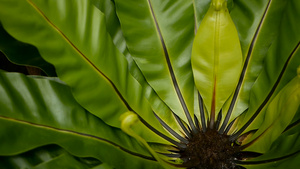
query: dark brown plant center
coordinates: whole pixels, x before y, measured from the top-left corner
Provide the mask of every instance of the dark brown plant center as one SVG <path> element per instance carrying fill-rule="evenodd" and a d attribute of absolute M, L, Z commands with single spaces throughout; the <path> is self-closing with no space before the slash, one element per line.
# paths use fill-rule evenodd
<path fill-rule="evenodd" d="M 186 149 L 182 150 L 180 154 L 181 154 L 181 158 L 184 162 L 184 166 L 191 168 L 198 169 L 234 169 L 235 167 L 234 162 L 233 164 L 234 157 L 233 157 L 235 153 L 239 152 L 238 146 L 234 146 L 232 142 L 229 141 L 228 136 L 223 134 L 219 134 L 217 130 L 213 130 L 209 129 L 205 133 L 201 131 L 196 134 L 190 139 Z"/>

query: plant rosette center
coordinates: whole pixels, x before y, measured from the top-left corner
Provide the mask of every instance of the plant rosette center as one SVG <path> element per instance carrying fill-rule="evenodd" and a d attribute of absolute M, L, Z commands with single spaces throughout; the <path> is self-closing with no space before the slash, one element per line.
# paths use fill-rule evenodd
<path fill-rule="evenodd" d="M 224 134 L 219 134 L 217 130 L 209 129 L 205 132 L 201 131 L 193 135 L 189 142 L 184 150 L 181 150 L 181 157 L 184 165 L 192 168 L 203 169 L 218 169 L 222 168 L 227 169 L 234 168 L 235 166 L 233 162 L 235 153 L 239 152 L 239 146 L 235 144 L 229 140 L 229 136 Z"/>

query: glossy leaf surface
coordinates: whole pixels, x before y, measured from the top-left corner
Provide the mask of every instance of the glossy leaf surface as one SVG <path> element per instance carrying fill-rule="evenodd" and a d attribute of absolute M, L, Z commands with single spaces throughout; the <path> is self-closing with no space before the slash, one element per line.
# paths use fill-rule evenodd
<path fill-rule="evenodd" d="M 275 39 L 278 34 L 279 28 L 283 14 L 285 10 L 290 10 L 285 8 L 287 1 L 275 0 L 265 1 L 255 0 L 251 1 L 235 0 L 234 2 L 234 6 L 231 11 L 230 14 L 235 24 L 238 31 L 242 50 L 244 63 L 242 72 L 239 80 L 239 84 L 235 91 L 233 98 L 234 100 L 231 104 L 226 106 L 225 110 L 229 109 L 230 116 L 227 120 L 231 121 L 237 117 L 249 107 L 249 97 L 251 89 L 254 83 L 257 78 L 263 67 L 263 61 L 273 40 Z"/>
<path fill-rule="evenodd" d="M 254 139 L 249 148 L 245 149 L 248 151 L 254 151 L 264 153 L 271 147 L 270 143 L 274 142 L 286 128 L 291 122 L 297 111 L 299 107 L 300 101 L 300 74 L 299 77 L 296 77 L 282 89 L 266 108 L 265 116 L 263 119 L 263 123 L 255 134 L 251 137 Z"/>
<path fill-rule="evenodd" d="M 267 153 L 256 159 L 250 161 L 260 161 L 259 164 L 253 164 L 243 165 L 247 168 L 252 169 L 269 168 L 271 169 L 282 168 L 296 168 L 298 167 L 300 163 L 299 159 L 300 155 L 300 137 L 299 133 L 300 127 L 299 123 L 287 131 L 286 131 L 279 137 L 276 140 L 272 145 L 271 148 Z M 267 161 L 265 160 L 269 160 L 269 162 L 261 163 L 262 162 Z M 280 160 L 275 160 L 277 159 L 282 159 Z M 281 158 L 284 157 L 286 158 Z"/>
<path fill-rule="evenodd" d="M 92 2 L 99 10 L 105 14 L 106 24 L 107 30 L 110 35 L 112 38 L 114 43 L 119 50 L 126 58 L 128 62 L 128 65 L 129 71 L 132 75 L 141 85 L 143 89 L 143 92 L 151 105 L 152 108 L 155 113 L 173 128 L 178 131 L 176 123 L 170 116 L 172 116 L 170 108 L 158 97 L 156 93 L 153 89 L 148 83 L 136 63 L 133 59 L 127 48 L 127 46 L 124 35 L 123 34 L 119 20 L 115 10 L 115 4 L 108 0 L 93 0 Z"/>
<path fill-rule="evenodd" d="M 58 76 L 64 81 L 72 87 L 72 91 L 79 103 L 92 113 L 100 117 L 107 123 L 114 126 L 119 127 L 120 123 L 119 118 L 121 114 L 129 110 L 133 110 L 139 114 L 144 119 L 153 121 L 151 124 L 163 132 L 164 131 L 156 120 L 148 103 L 145 98 L 140 85 L 131 75 L 128 71 L 128 66 L 125 58 L 114 45 L 109 35 L 106 30 L 104 15 L 87 1 L 76 1 L 76 3 L 71 3 L 67 1 L 19 1 L 16 4 L 11 1 L 4 1 L 3 4 L 2 16 L 11 15 L 11 19 L 7 20 L 3 16 L 1 19 L 8 30 L 17 37 L 35 45 L 46 60 L 55 65 Z M 24 22 L 18 22 L 21 16 L 17 14 L 20 9 L 24 14 L 22 17 Z M 158 140 L 145 134 L 143 136 L 149 140 Z M 15 28 L 14 20 L 20 24 Z M 48 43 L 42 43 L 46 37 Z M 61 8 L 67 8 L 64 10 L 58 10 Z M 68 17 L 68 22 L 64 21 Z M 89 30 L 89 34 L 84 33 Z M 100 106 L 99 102 L 104 103 Z M 40 26 L 33 26 L 38 24 Z"/>
<path fill-rule="evenodd" d="M 48 168 L 81 168 L 83 169 L 99 167 L 102 165 L 100 161 L 96 159 L 92 158 L 82 158 L 73 156 L 66 151 L 60 147 L 56 145 L 46 145 L 48 146 L 43 146 L 24 153 L 13 156 L 1 156 L 0 159 L 1 169 L 14 169 L 21 168 L 36 169 L 41 168 L 39 169 Z"/>
<path fill-rule="evenodd" d="M 300 62 L 300 54 L 299 50 L 300 38 L 299 34 L 297 33 L 300 27 L 300 25 L 297 21 L 300 15 L 299 10 L 294 10 L 300 6 L 298 1 L 289 1 L 289 3 L 287 4 L 285 12 L 281 22 L 280 28 L 279 35 L 273 43 L 269 50 L 264 63 L 264 68 L 262 72 L 253 86 L 251 90 L 249 110 L 248 113 L 243 114 L 243 119 L 240 120 L 240 125 L 245 124 L 244 126 L 250 125 L 250 121 L 256 120 L 247 130 L 257 128 L 261 125 L 262 119 L 260 118 L 255 118 L 261 113 L 259 112 L 264 112 L 264 108 L 287 83 L 297 75 L 297 68 Z"/>
<path fill-rule="evenodd" d="M 134 139 L 129 137 L 119 129 L 110 127 L 101 120 L 85 111 L 73 98 L 69 88 L 62 84 L 52 80 L 42 79 L 32 79 L 19 74 L 5 73 L 1 73 L 1 93 L 6 96 L 1 98 L 1 116 L 0 114 L 1 126 L 0 130 L 1 136 L 0 155 L 13 155 L 47 144 L 56 144 L 61 146 L 74 155 L 82 157 L 93 157 L 107 162 L 114 166 L 131 168 L 133 165 L 143 168 L 150 164 L 156 166 L 156 162 L 152 160 L 152 158 Z M 113 156 L 118 155 L 117 161 Z M 19 140 L 23 140 L 21 143 Z M 109 154 L 106 152 L 112 152 Z"/>
<path fill-rule="evenodd" d="M 34 65 L 27 54 L 43 58 L 55 66 L 59 78 L 37 77 L 28 77 L 17 74 L 0 73 L 0 156 L 10 160 L 10 164 L 31 168 L 77 168 L 171 168 L 167 162 L 177 165 L 192 158 L 182 158 L 181 154 L 196 133 L 204 127 L 209 119 L 209 113 L 215 116 L 216 126 L 211 127 L 217 129 L 217 134 L 228 134 L 229 141 L 247 146 L 245 150 L 264 153 L 261 157 L 234 162 L 246 168 L 297 168 L 299 164 L 299 127 L 300 115 L 298 86 L 296 70 L 300 63 L 299 40 L 299 1 L 262 0 L 226 0 L 213 0 L 213 4 L 224 2 L 222 10 L 210 10 L 210 0 L 142 0 L 138 1 L 124 0 L 0 0 L 0 20 L 4 27 L 3 33 L 7 32 L 16 39 L 0 39 L 0 45 L 8 41 L 5 48 L 17 54 L 7 55 L 9 59 L 14 57 L 29 65 Z M 45 161 L 35 159 L 29 162 L 25 154 L 40 148 L 51 154 L 45 145 L 59 145 L 63 151 Z M 200 42 L 206 46 L 197 53 L 222 51 L 218 57 L 199 58 L 193 59 L 196 47 Z M 203 63 L 211 63 L 202 74 L 213 74 L 209 80 L 194 73 L 204 68 Z M 23 59 L 20 50 L 15 50 L 15 43 L 23 47 L 30 46 Z M 121 117 L 126 112 L 131 112 L 135 118 L 127 123 Z M 249 131 L 256 133 L 244 141 L 242 134 Z M 218 44 L 214 36 L 219 34 L 225 31 L 219 39 L 227 39 Z M 212 17 L 210 21 L 204 14 L 211 16 L 226 16 L 222 18 Z M 87 165 L 94 158 L 97 164 Z M 230 59 L 224 59 L 221 54 L 226 54 Z M 237 52 L 240 56 L 238 60 L 234 59 Z M 222 108 L 222 116 L 216 116 Z M 37 56 L 31 47 L 38 50 Z M 222 22 L 228 25 L 221 28 Z M 189 168 L 198 168 L 192 164 Z M 198 83 L 206 80 L 207 84 Z M 195 62 L 198 68 L 192 67 Z M 206 107 L 202 106 L 202 98 Z M 211 95 L 208 100 L 205 95 Z M 203 98 L 199 97 L 198 90 Z"/>
<path fill-rule="evenodd" d="M 193 44 L 192 59 L 192 64 L 194 77 L 197 88 L 203 98 L 205 106 L 211 114 L 210 118 L 215 122 L 215 116 L 221 109 L 236 87 L 242 66 L 242 55 L 238 35 L 234 24 L 230 17 L 227 7 L 226 1 L 212 1 L 212 4 L 209 9 L 199 27 Z"/>
<path fill-rule="evenodd" d="M 187 121 L 185 114 L 189 112 L 193 115 L 194 107 L 194 88 L 190 64 L 191 43 L 194 35 L 194 24 L 193 7 L 191 1 L 173 1 L 171 0 L 162 2 L 160 1 L 126 1 L 116 0 L 116 8 L 129 51 L 133 57 L 148 82 L 156 92 L 160 98 L 162 98 L 171 109 L 175 113 L 184 120 Z"/>

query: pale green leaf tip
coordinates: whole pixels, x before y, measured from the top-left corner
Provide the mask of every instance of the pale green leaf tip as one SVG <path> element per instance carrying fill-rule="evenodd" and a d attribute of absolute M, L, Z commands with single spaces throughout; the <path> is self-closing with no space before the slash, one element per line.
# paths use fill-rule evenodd
<path fill-rule="evenodd" d="M 300 66 L 298 66 L 297 71 L 297 75 L 299 79 L 300 77 Z"/>
<path fill-rule="evenodd" d="M 219 11 L 223 9 L 226 9 L 227 7 L 227 0 L 212 0 L 212 6 L 213 6 L 215 11 Z"/>

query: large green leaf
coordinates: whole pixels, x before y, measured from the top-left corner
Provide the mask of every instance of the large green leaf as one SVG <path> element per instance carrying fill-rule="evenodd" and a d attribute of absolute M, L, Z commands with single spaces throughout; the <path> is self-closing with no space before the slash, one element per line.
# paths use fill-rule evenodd
<path fill-rule="evenodd" d="M 1 169 L 10 168 L 12 169 L 17 168 L 32 168 L 35 166 L 45 162 L 49 161 L 58 156 L 62 154 L 67 153 L 66 151 L 58 146 L 52 145 L 48 145 L 46 146 L 40 147 L 30 151 L 16 155 L 12 156 L 0 156 L 0 162 L 1 166 L 0 167 Z"/>
<path fill-rule="evenodd" d="M 300 101 L 300 75 L 297 76 L 281 90 L 278 94 L 271 102 L 268 106 L 266 110 L 265 116 L 263 119 L 263 123 L 252 137 L 253 141 L 247 144 L 252 144 L 245 150 L 249 151 L 253 151 L 257 152 L 264 153 L 270 148 L 272 142 L 277 139 L 277 138 L 286 128 L 291 122 L 297 111 L 299 107 Z"/>
<path fill-rule="evenodd" d="M 270 169 L 283 168 L 297 168 L 300 164 L 299 158 L 300 156 L 300 127 L 299 122 L 298 124 L 294 126 L 288 130 L 282 133 L 282 135 L 276 139 L 276 140 L 272 145 L 270 150 L 261 156 L 253 160 L 245 162 L 243 162 L 248 164 L 243 166 L 247 168 L 248 169 L 257 169 L 266 168 Z"/>
<path fill-rule="evenodd" d="M 147 0 L 141 1 L 125 1 L 115 0 L 117 13 L 120 20 L 122 30 L 124 34 L 128 48 L 132 56 L 143 73 L 146 79 L 156 92 L 160 98 L 162 98 L 171 109 L 173 111 L 184 120 L 191 124 L 191 119 L 186 117 L 189 113 L 193 114 L 194 108 L 194 95 L 195 95 L 192 75 L 190 63 L 191 46 L 194 35 L 194 21 L 192 1 L 154 1 Z"/>
<path fill-rule="evenodd" d="M 291 168 L 295 168 L 299 167 L 300 163 L 299 158 L 300 158 L 300 154 L 299 153 L 297 154 L 292 156 L 285 159 L 284 159 L 277 161 L 270 162 L 266 163 L 258 164 L 246 165 L 242 165 L 248 169 L 260 169 L 264 168 L 269 169 L 274 169 Z M 280 154 L 279 152 L 278 154 Z"/>
<path fill-rule="evenodd" d="M 21 168 L 36 169 L 41 168 L 39 169 L 48 168 L 82 168 L 86 169 L 87 168 L 92 168 L 97 167 L 102 165 L 100 161 L 96 159 L 92 158 L 83 158 L 75 157 L 70 154 L 66 151 L 60 147 L 56 145 L 46 145 L 48 146 L 43 146 L 27 152 L 12 156 L 0 156 L 0 164 L 1 164 L 0 168 L 3 169 L 17 169 Z"/>
<path fill-rule="evenodd" d="M 163 132 L 164 131 L 152 112 L 151 108 L 145 98 L 142 88 L 139 84 L 129 73 L 127 62 L 125 58 L 114 45 L 109 35 L 106 30 L 105 18 L 102 12 L 101 12 L 87 1 L 78 1 L 71 2 L 67 1 L 2 1 L 0 18 L 6 30 L 18 38 L 35 45 L 39 50 L 43 58 L 55 65 L 58 76 L 69 85 L 72 87 L 72 91 L 79 103 L 92 113 L 100 117 L 107 123 L 120 128 L 119 116 L 130 109 L 136 112 L 147 121 L 152 121 L 151 125 Z M 144 138 L 150 140 L 155 140 L 159 139 L 142 132 Z M 8 15 L 11 19 L 6 19 Z M 17 14 L 21 12 L 22 16 Z"/>
<path fill-rule="evenodd" d="M 242 72 L 239 81 L 238 85 L 232 98 L 232 102 L 229 104 L 228 102 L 224 110 L 228 113 L 225 119 L 226 124 L 234 119 L 238 116 L 248 108 L 250 91 L 254 83 L 257 78 L 263 67 L 263 61 L 270 45 L 277 35 L 286 4 L 286 1 L 276 0 L 265 1 L 257 0 L 250 1 L 236 0 L 234 4 L 233 8 L 230 14 L 235 24 L 238 31 L 244 59 L 244 64 Z M 225 127 L 225 125 L 222 125 L 222 131 Z"/>
<path fill-rule="evenodd" d="M 127 48 L 127 45 L 121 29 L 120 23 L 117 16 L 115 9 L 115 6 L 113 2 L 109 0 L 92 0 L 93 4 L 102 12 L 105 14 L 105 18 L 107 30 L 112 38 L 114 43 L 119 50 L 120 51 L 124 54 L 128 62 L 129 71 L 133 76 L 139 82 L 143 88 L 143 92 L 151 105 L 154 112 L 170 126 L 177 131 L 178 131 L 176 122 L 175 122 L 173 118 L 170 118 L 171 114 L 171 110 L 166 106 L 164 102 L 160 99 L 152 88 L 148 83 L 144 77 L 141 71 L 133 59 Z"/>
<path fill-rule="evenodd" d="M 263 60 L 267 52 L 270 45 L 277 35 L 279 30 L 279 26 L 284 12 L 287 1 L 275 0 L 266 1 L 256 0 L 250 1 L 236 0 L 232 3 L 228 0 L 228 7 L 232 18 L 238 31 L 244 59 L 244 64 L 242 73 L 238 85 L 232 98 L 232 103 L 228 102 L 223 109 L 229 113 L 225 119 L 226 123 L 223 125 L 221 130 L 224 130 L 227 124 L 238 116 L 248 108 L 249 96 L 250 90 L 253 84 L 260 72 L 263 66 Z M 196 13 L 197 26 L 199 26 L 203 17 L 209 6 L 209 1 L 203 0 L 205 1 L 194 1 Z"/>
<path fill-rule="evenodd" d="M 249 105 L 249 109 L 247 113 L 243 114 L 239 121 L 238 128 L 241 128 L 240 132 L 243 131 L 248 131 L 253 129 L 257 129 L 261 125 L 263 118 L 257 117 L 258 115 L 265 116 L 260 112 L 265 112 L 265 107 L 286 84 L 293 78 L 297 75 L 297 68 L 300 62 L 300 51 L 299 53 L 300 34 L 297 32 L 300 28 L 300 24 L 297 19 L 300 17 L 299 8 L 300 6 L 299 1 L 289 1 L 287 5 L 282 18 L 278 37 L 276 39 L 271 46 L 264 62 L 264 67 L 262 72 L 251 90 L 251 94 L 249 97 L 250 101 Z M 248 126 L 251 124 L 250 128 Z"/>
<path fill-rule="evenodd" d="M 135 140 L 124 133 L 119 129 L 110 127 L 97 117 L 87 112 L 74 100 L 69 87 L 55 81 L 46 79 L 32 79 L 19 74 L 1 73 L 0 85 L 1 97 L 0 126 L 0 134 L 1 141 L 0 150 L 0 155 L 12 155 L 27 151 L 36 147 L 48 144 L 55 144 L 59 145 L 75 156 L 84 157 L 93 157 L 106 162 L 118 168 L 130 168 L 134 166 L 138 168 L 158 165 L 144 148 L 139 145 Z M 117 154 L 118 158 L 114 158 Z"/>
<path fill-rule="evenodd" d="M 204 101 L 206 107 L 210 114 L 211 128 L 212 128 L 215 121 L 215 116 L 222 108 L 227 99 L 231 96 L 236 87 L 242 66 L 242 54 L 237 31 L 233 22 L 232 21 L 227 8 L 227 1 L 221 0 L 214 0 L 199 27 L 193 44 L 192 59 L 192 64 L 195 83 Z"/>
<path fill-rule="evenodd" d="M 131 1 L 125 1 L 93 0 L 94 7 L 87 1 L 48 1 L 30 0 L 26 1 L 8 0 L 0 0 L 0 18 L 8 32 L 19 40 L 36 46 L 43 57 L 57 67 L 59 77 L 70 85 L 76 98 L 82 105 L 96 116 L 90 114 L 84 111 L 85 116 L 94 118 L 101 123 L 99 127 L 109 131 L 115 132 L 129 139 L 134 144 L 126 143 L 113 143 L 92 137 L 108 133 L 98 133 L 80 124 L 77 129 L 65 127 L 62 122 L 51 125 L 47 119 L 43 119 L 37 122 L 35 116 L 25 117 L 20 115 L 15 117 L 1 116 L 0 126 L 6 128 L 1 130 L 5 135 L 9 135 L 20 149 L 17 153 L 23 152 L 41 145 L 56 143 L 68 150 L 72 155 L 64 154 L 48 162 L 43 163 L 41 167 L 48 166 L 52 168 L 58 162 L 71 161 L 77 164 L 77 160 L 72 156 L 91 156 L 112 164 L 112 154 L 105 157 L 97 152 L 103 144 L 105 152 L 109 152 L 113 154 L 120 154 L 125 158 L 116 160 L 134 160 L 133 167 L 142 168 L 146 165 L 150 168 L 158 166 L 149 153 L 141 147 L 133 140 L 118 129 L 107 126 L 98 117 L 103 118 L 105 122 L 116 127 L 120 127 L 119 115 L 127 111 L 134 111 L 160 131 L 166 133 L 160 126 L 153 114 L 152 110 L 176 131 L 180 130 L 173 118 L 171 110 L 178 114 L 184 120 L 193 125 L 192 119 L 189 115 L 199 111 L 197 93 L 194 87 L 190 63 L 191 44 L 196 30 L 208 8 L 209 0 L 199 1 L 162 1 L 149 0 L 135 2 Z M 255 0 L 251 1 L 237 0 L 228 0 L 228 7 L 234 22 L 238 30 L 243 52 L 244 66 L 237 88 L 223 109 L 227 115 L 221 129 L 221 133 L 229 123 L 248 108 L 250 88 L 254 85 L 250 101 L 250 108 L 246 114 L 240 117 L 241 122 L 236 127 L 241 128 L 234 137 L 246 131 L 260 128 L 258 135 L 263 132 L 278 136 L 291 119 L 292 113 L 283 120 L 285 124 L 277 125 L 278 120 L 273 123 L 268 112 L 273 112 L 275 103 L 284 103 L 274 95 L 289 97 L 288 93 L 279 93 L 295 75 L 295 70 L 299 63 L 299 35 L 297 35 L 299 13 L 297 1 L 292 1 L 271 0 L 267 1 Z M 139 134 L 148 141 L 164 142 L 159 137 L 151 135 L 144 125 L 139 122 L 137 126 Z M 279 157 L 280 153 L 273 144 L 269 152 L 257 160 L 261 160 Z M 278 162 L 279 166 L 289 165 L 294 169 L 297 165 L 298 154 L 287 160 Z M 263 146 L 270 137 L 272 141 L 276 138 L 266 134 L 256 144 Z M 275 167 L 276 163 L 254 165 L 245 165 L 245 167 Z M 30 140 L 35 143 L 24 145 L 18 144 L 18 139 Z M 28 136 L 6 131 L 11 126 L 11 131 L 18 130 L 24 133 L 30 131 Z M 293 140 L 285 142 L 283 137 L 279 137 L 275 145 L 281 141 L 285 144 L 292 144 Z M 266 56 L 265 67 L 258 80 L 254 83 L 262 69 L 263 61 Z M 43 137 L 36 140 L 31 140 L 34 132 Z M 125 146 L 129 152 L 124 149 L 115 149 L 116 144 Z M 292 122 L 299 121 L 299 109 Z M 36 109 L 34 105 L 28 104 L 29 108 L 25 106 L 25 110 Z M 279 117 L 283 115 L 281 110 L 274 113 Z M 298 140 L 296 146 L 289 148 L 298 151 Z M 286 155 L 290 152 L 287 148 L 282 150 Z M 285 106 L 277 104 L 282 111 Z M 119 167 L 123 167 L 120 161 L 116 163 Z M 95 150 L 87 147 L 87 145 L 96 147 Z M 53 113 L 52 117 L 62 117 Z M 33 93 L 41 90 L 36 87 Z M 296 104 L 291 103 L 293 108 L 297 108 Z M 44 133 L 58 136 L 50 137 Z M 109 134 L 109 140 L 115 138 Z M 95 168 L 104 168 L 105 164 Z M 261 123 L 266 116 L 266 123 Z M 5 141 L 5 146 L 12 142 Z M 265 130 L 269 127 L 275 131 Z M 5 109 L 10 105 L 3 104 Z M 277 38 L 269 49 L 269 45 Z M 272 107 L 267 111 L 266 106 Z M 116 16 L 115 3 L 118 14 Z M 83 136 L 79 133 L 88 133 Z M 254 124 L 248 125 L 255 120 Z M 121 25 L 118 21 L 120 17 Z M 33 122 L 29 119 L 33 117 Z M 25 88 L 21 87 L 19 91 Z"/>
<path fill-rule="evenodd" d="M 61 169 L 112 169 L 112 167 L 105 163 L 101 163 L 100 161 L 93 159 L 93 161 L 88 161 L 88 163 L 85 163 L 85 158 L 83 161 L 81 158 L 75 157 L 64 151 L 64 153 L 59 154 L 55 156 L 51 155 L 51 154 L 53 150 L 47 150 L 50 152 L 48 152 L 43 149 L 39 148 L 19 155 L 12 156 L 0 157 L 0 165 L 1 163 L 0 169 L 18 169 L 22 168 L 31 169 L 52 169 L 56 168 Z"/>

